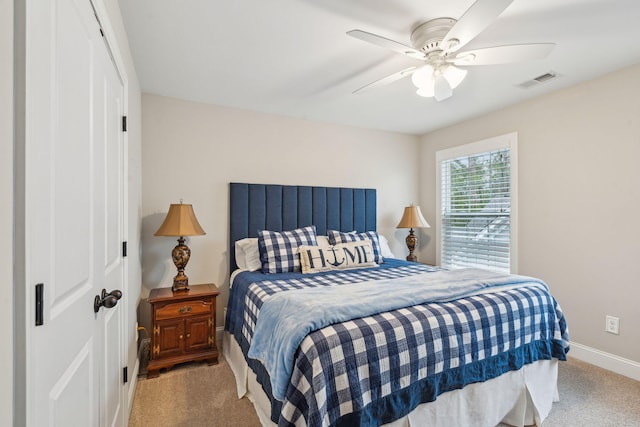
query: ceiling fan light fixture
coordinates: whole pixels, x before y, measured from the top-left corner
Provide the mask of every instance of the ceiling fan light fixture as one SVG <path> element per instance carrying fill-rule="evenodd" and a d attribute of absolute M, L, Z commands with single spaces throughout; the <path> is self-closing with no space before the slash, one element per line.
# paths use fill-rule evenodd
<path fill-rule="evenodd" d="M 447 99 L 451 97 L 453 93 L 453 89 L 444 75 L 445 74 L 441 74 L 434 80 L 434 97 L 437 102 Z"/>
<path fill-rule="evenodd" d="M 435 93 L 435 85 L 433 84 L 429 86 L 424 86 L 420 88 L 416 91 L 416 94 L 422 97 L 428 97 L 426 98 L 434 97 Z"/>
<path fill-rule="evenodd" d="M 412 75 L 412 82 L 417 88 L 428 87 L 428 86 L 433 87 L 434 72 L 434 68 L 430 65 L 426 65 L 416 70 Z"/>
<path fill-rule="evenodd" d="M 466 77 L 467 71 L 450 65 L 443 65 L 436 68 L 431 65 L 427 64 L 413 73 L 412 78 L 412 82 L 419 89 L 415 92 L 420 96 L 425 97 L 434 97 L 438 91 L 438 99 L 445 99 L 451 96 L 451 91 L 459 85 Z M 436 91 L 437 81 L 440 78 L 440 88 Z"/>
<path fill-rule="evenodd" d="M 452 89 L 455 89 L 463 81 L 467 74 L 467 70 L 463 70 L 454 66 L 450 65 L 443 71 L 444 78 L 445 77 Z"/>

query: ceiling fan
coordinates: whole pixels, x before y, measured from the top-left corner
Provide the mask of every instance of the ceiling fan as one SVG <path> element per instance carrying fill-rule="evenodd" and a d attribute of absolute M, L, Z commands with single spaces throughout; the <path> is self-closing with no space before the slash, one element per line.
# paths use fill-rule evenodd
<path fill-rule="evenodd" d="M 545 58 L 556 45 L 551 43 L 520 44 L 489 47 L 475 50 L 459 51 L 467 44 L 491 24 L 514 0 L 476 0 L 466 11 L 458 21 L 452 18 L 438 18 L 423 23 L 414 29 L 410 37 L 412 47 L 378 35 L 360 30 L 350 30 L 347 34 L 358 39 L 386 48 L 423 62 L 422 66 L 410 67 L 373 82 L 353 92 L 358 93 L 388 84 L 411 75 L 414 84 L 418 89 L 416 94 L 426 97 L 434 97 L 437 102 L 452 97 L 453 91 L 465 78 L 467 70 L 457 67 L 503 64 Z"/>

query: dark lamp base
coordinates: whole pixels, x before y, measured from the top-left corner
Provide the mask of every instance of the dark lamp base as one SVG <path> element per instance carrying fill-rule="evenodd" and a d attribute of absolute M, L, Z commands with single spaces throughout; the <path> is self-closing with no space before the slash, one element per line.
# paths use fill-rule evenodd
<path fill-rule="evenodd" d="M 172 291 L 174 292 L 185 291 L 189 291 L 188 278 L 186 275 L 182 274 L 183 275 L 178 274 L 174 279 L 172 287 Z"/>
<path fill-rule="evenodd" d="M 407 261 L 413 262 L 417 262 L 417 257 L 414 253 L 415 248 L 417 239 L 415 235 L 414 236 L 414 231 L 412 227 L 409 234 L 406 238 L 405 241 L 409 250 L 409 254 L 406 258 Z"/>
<path fill-rule="evenodd" d="M 188 277 L 184 274 L 184 270 L 190 258 L 191 250 L 183 243 L 185 242 L 184 237 L 180 236 L 178 240 L 178 244 L 172 251 L 172 259 L 178 271 L 173 281 L 172 292 L 189 290 L 188 281 Z"/>

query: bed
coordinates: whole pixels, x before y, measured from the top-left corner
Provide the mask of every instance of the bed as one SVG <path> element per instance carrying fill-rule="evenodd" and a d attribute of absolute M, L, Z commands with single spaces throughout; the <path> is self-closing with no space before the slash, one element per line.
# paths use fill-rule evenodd
<path fill-rule="evenodd" d="M 457 425 L 494 426 L 501 422 L 517 426 L 542 423 L 557 398 L 557 362 L 565 359 L 569 346 L 568 331 L 562 311 L 543 281 L 521 276 L 506 276 L 480 270 L 451 271 L 381 256 L 387 251 L 376 232 L 376 193 L 375 189 L 340 188 L 230 183 L 230 254 L 231 290 L 225 316 L 223 353 L 235 376 L 239 395 L 250 398 L 263 425 L 354 426 L 448 426 Z M 349 268 L 338 265 L 336 252 L 346 264 Z M 246 252 L 255 254 L 249 263 Z M 262 270 L 255 271 L 257 261 Z"/>

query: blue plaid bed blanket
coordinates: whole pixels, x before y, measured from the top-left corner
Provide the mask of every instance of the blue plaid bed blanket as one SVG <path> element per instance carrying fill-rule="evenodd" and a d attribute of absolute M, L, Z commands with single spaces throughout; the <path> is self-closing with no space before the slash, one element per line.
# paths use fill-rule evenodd
<path fill-rule="evenodd" d="M 435 271 L 432 267 L 390 259 L 379 268 L 308 275 L 293 273 L 285 275 L 264 275 L 260 273 L 243 273 L 234 281 L 229 300 L 225 329 L 233 334 L 243 351 L 245 358 L 272 402 L 272 420 L 282 426 L 297 425 L 319 426 L 324 425 L 377 425 L 390 422 L 405 415 L 421 403 L 432 401 L 441 393 L 460 388 L 470 383 L 488 380 L 537 360 L 555 358 L 565 360 L 569 345 L 567 328 L 562 311 L 543 283 L 534 281 L 475 295 L 434 303 L 419 304 L 351 319 L 319 328 L 305 336 L 295 354 L 292 373 L 282 399 L 274 399 L 270 375 L 261 362 L 247 356 L 252 343 L 261 308 L 274 295 L 287 290 L 324 287 L 369 281 L 394 279 Z"/>

